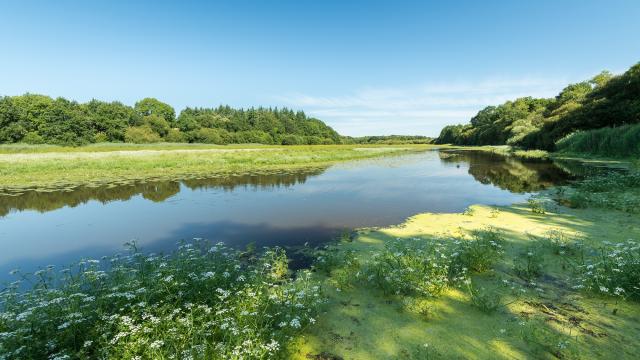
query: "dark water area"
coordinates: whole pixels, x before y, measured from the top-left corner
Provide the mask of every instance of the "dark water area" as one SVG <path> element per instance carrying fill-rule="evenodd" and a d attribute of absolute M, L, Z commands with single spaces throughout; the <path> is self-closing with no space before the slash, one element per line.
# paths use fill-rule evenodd
<path fill-rule="evenodd" d="M 327 168 L 281 174 L 236 176 L 232 177 L 77 188 L 72 190 L 48 192 L 28 192 L 15 196 L 0 196 L 0 281 L 10 279 L 8 272 L 15 267 L 28 272 L 47 265 L 66 265 L 83 258 L 96 258 L 122 251 L 124 243 L 134 240 L 143 251 L 168 252 L 174 249 L 178 241 L 198 237 L 241 248 L 253 242 L 259 248 L 265 246 L 281 246 L 291 249 L 292 253 L 304 246 L 318 246 L 353 228 L 398 224 L 408 217 L 421 212 L 460 212 L 471 204 L 505 205 L 524 200 L 532 193 L 574 179 L 583 167 L 575 164 L 559 164 L 548 161 L 527 161 L 479 152 L 428 151 L 422 153 L 342 163 Z M 304 266 L 305 258 L 293 256 L 293 267 Z"/>

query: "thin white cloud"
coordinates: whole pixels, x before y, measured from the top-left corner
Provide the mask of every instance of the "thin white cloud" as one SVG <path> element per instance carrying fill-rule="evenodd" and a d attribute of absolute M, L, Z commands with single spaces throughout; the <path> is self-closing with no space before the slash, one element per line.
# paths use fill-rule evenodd
<path fill-rule="evenodd" d="M 489 105 L 496 105 L 515 98 L 527 96 L 540 97 L 552 97 L 567 83 L 566 79 L 525 78 L 515 79 L 497 78 L 476 82 L 431 83 L 403 88 L 365 88 L 343 96 L 321 96 L 306 94 L 292 94 L 276 98 L 279 102 L 283 102 L 289 106 L 303 109 L 309 114 L 325 121 L 342 134 L 353 136 L 387 134 L 410 134 L 437 135 L 444 125 L 456 123 L 466 123 L 479 110 Z"/>

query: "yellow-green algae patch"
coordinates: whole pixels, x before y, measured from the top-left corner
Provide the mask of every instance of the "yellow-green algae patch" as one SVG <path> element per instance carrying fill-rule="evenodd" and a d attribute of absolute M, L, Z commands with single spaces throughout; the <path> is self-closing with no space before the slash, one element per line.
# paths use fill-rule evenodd
<path fill-rule="evenodd" d="M 486 314 L 473 307 L 466 290 L 450 289 L 437 299 L 428 300 L 429 310 L 427 315 L 408 310 L 405 297 L 385 295 L 361 280 L 351 287 L 338 290 L 331 277 L 323 279 L 328 289 L 329 301 L 317 324 L 296 340 L 292 357 L 296 359 L 427 359 L 431 358 L 490 359 L 567 358 L 591 359 L 598 358 L 636 359 L 640 350 L 640 305 L 634 302 L 601 297 L 572 289 L 572 273 L 563 260 L 546 253 L 544 260 L 544 275 L 537 279 L 536 289 L 523 296 L 515 295 L 506 299 L 504 306 L 494 313 Z M 640 238 L 640 219 L 636 216 L 616 211 L 592 209 L 580 210 L 558 207 L 544 214 L 534 214 L 525 203 L 506 207 L 473 206 L 464 214 L 422 214 L 414 216 L 401 225 L 379 229 L 362 229 L 353 241 L 339 244 L 341 251 L 354 250 L 360 258 L 384 246 L 385 241 L 397 238 L 404 239 L 465 236 L 471 231 L 492 227 L 502 232 L 506 241 L 506 255 L 493 271 L 473 277 L 474 282 L 490 287 L 499 287 L 503 280 L 518 281 L 513 269 L 513 260 L 539 236 L 543 236 L 551 230 L 582 238 L 586 246 L 596 247 L 605 240 L 614 243 Z M 565 349 L 561 339 L 571 339 L 570 348 Z M 539 318 L 536 328 L 530 325 Z"/>

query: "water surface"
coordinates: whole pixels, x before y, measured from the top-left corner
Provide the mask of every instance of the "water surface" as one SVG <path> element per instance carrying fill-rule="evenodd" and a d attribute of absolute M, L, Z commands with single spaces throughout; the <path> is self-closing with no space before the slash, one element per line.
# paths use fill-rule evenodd
<path fill-rule="evenodd" d="M 97 187 L 81 187 L 70 191 L 42 192 L 27 192 L 21 195 L 0 197 L 0 280 L 7 278 L 8 271 L 14 268 L 30 271 L 47 264 L 64 265 L 84 257 L 99 257 L 121 251 L 125 242 L 135 239 L 142 249 L 150 251 L 171 251 L 179 239 L 206 238 L 236 246 L 255 242 L 258 247 L 275 245 L 293 247 L 308 243 L 311 247 L 326 242 L 345 229 L 396 224 L 410 216 L 422 212 L 459 212 L 473 204 L 505 205 L 524 200 L 532 193 L 573 178 L 568 169 L 548 161 L 526 161 L 478 152 L 448 152 L 428 151 L 422 153 L 343 163 L 326 168 L 274 175 L 255 175 Z"/>

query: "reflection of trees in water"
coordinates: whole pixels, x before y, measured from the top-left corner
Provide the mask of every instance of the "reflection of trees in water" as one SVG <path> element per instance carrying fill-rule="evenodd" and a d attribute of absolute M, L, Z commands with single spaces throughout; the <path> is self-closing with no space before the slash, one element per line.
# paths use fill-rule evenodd
<path fill-rule="evenodd" d="M 181 182 L 190 189 L 222 189 L 232 191 L 238 187 L 266 189 L 271 188 L 289 187 L 298 184 L 305 183 L 308 178 L 322 174 L 326 168 L 320 168 L 297 172 L 287 173 L 265 174 L 251 174 L 239 175 L 231 177 L 226 177 L 203 179 L 189 179 Z"/>
<path fill-rule="evenodd" d="M 460 163 L 465 163 L 469 165 L 468 173 L 481 183 L 494 185 L 502 189 L 520 193 L 538 191 L 573 178 L 572 174 L 548 160 L 527 160 L 490 153 L 475 151 L 461 151 L 459 152 L 440 152 L 441 161 L 451 164 Z"/>
<path fill-rule="evenodd" d="M 297 173 L 238 175 L 214 178 L 192 179 L 180 181 L 166 181 L 112 185 L 97 187 L 78 187 L 71 190 L 45 192 L 27 191 L 19 195 L 7 196 L 0 196 L 0 216 L 4 216 L 13 211 L 35 210 L 41 212 L 47 212 L 67 206 L 74 207 L 92 200 L 98 201 L 104 204 L 113 201 L 123 201 L 139 195 L 148 200 L 156 202 L 162 202 L 179 192 L 181 183 L 191 189 L 223 189 L 227 191 L 231 191 L 238 187 L 265 188 L 287 187 L 306 182 L 308 177 L 320 175 L 325 169 L 302 170 Z"/>

